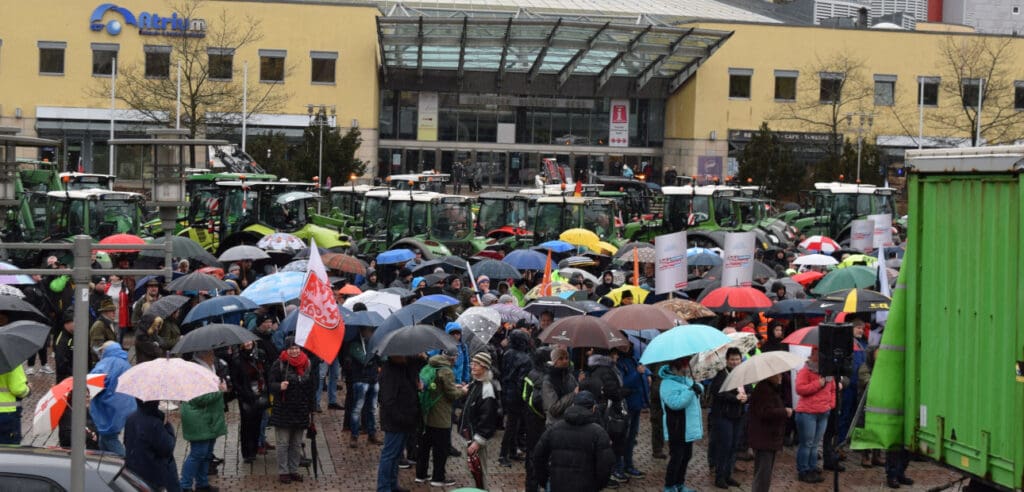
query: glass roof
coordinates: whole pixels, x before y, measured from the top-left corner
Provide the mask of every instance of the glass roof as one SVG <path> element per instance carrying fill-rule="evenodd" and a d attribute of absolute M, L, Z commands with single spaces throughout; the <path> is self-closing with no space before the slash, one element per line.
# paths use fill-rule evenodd
<path fill-rule="evenodd" d="M 464 71 L 527 74 L 530 80 L 539 75 L 558 75 L 562 84 L 574 77 L 598 77 L 598 89 L 613 76 L 635 78 L 641 87 L 652 79 L 671 79 L 670 92 L 681 86 L 693 72 L 687 68 L 700 63 L 714 52 L 732 33 L 708 29 L 582 21 L 559 18 L 529 18 L 386 16 L 378 18 L 378 32 L 385 74 L 392 70 L 425 70 L 458 71 L 460 78 Z"/>

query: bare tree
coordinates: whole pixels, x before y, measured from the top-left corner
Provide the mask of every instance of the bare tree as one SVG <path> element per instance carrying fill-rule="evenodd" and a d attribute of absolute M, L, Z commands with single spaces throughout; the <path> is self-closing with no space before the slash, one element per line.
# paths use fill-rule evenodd
<path fill-rule="evenodd" d="M 178 67 L 180 62 L 181 92 L 181 125 L 194 137 L 218 132 L 241 124 L 244 87 L 241 63 L 231 63 L 231 78 L 211 78 L 209 49 L 214 48 L 226 53 L 236 53 L 262 39 L 261 22 L 249 16 L 230 15 L 223 9 L 215 20 L 206 22 L 207 29 L 204 37 L 182 36 L 168 38 L 167 44 L 171 46 L 169 77 L 147 77 L 145 62 L 118 65 L 116 96 L 119 100 L 151 121 L 170 126 L 175 122 L 177 107 Z M 259 67 L 249 76 L 247 114 L 274 112 L 290 98 L 276 83 L 259 83 Z M 179 16 L 189 19 L 202 19 L 204 0 L 184 0 L 173 7 Z M 107 84 L 100 82 L 87 90 L 93 97 L 109 97 Z"/>
<path fill-rule="evenodd" d="M 942 46 L 940 67 L 941 79 L 939 86 L 940 98 L 949 98 L 944 104 L 940 99 L 938 109 L 927 112 L 928 126 L 953 138 L 969 136 L 973 145 L 977 145 L 976 136 L 978 117 L 978 91 L 981 96 L 981 136 L 988 144 L 1011 143 L 1019 137 L 1024 126 L 1024 113 L 1016 111 L 1014 77 L 1016 54 L 1010 37 L 978 36 L 948 36 Z"/>

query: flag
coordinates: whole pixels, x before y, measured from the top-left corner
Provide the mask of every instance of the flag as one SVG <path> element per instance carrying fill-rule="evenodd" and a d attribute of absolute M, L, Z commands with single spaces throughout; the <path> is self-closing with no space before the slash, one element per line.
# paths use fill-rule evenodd
<path fill-rule="evenodd" d="M 295 336 L 296 344 L 305 348 L 326 362 L 334 361 L 344 340 L 345 327 L 330 285 L 327 274 L 314 239 L 310 238 L 310 256 L 308 262 L 308 272 L 300 297 L 300 304 Z"/>
<path fill-rule="evenodd" d="M 884 245 L 877 248 L 877 255 L 878 259 L 877 264 L 878 270 L 879 292 L 891 298 L 891 288 L 889 284 L 885 255 L 884 253 L 885 249 Z M 875 313 L 875 322 L 879 325 L 883 325 L 887 322 L 889 311 L 879 311 Z"/>
<path fill-rule="evenodd" d="M 693 212 L 693 199 L 691 199 L 689 205 L 689 209 L 687 217 L 687 226 L 692 226 L 696 224 L 696 218 Z"/>
<path fill-rule="evenodd" d="M 542 285 L 541 294 L 545 296 L 550 295 L 550 287 L 552 280 L 552 259 L 551 261 L 552 253 L 550 249 L 547 252 L 547 259 L 543 276 L 542 281 Z"/>
<path fill-rule="evenodd" d="M 582 195 L 582 181 L 576 181 L 573 196 L 576 197 L 581 197 Z"/>
<path fill-rule="evenodd" d="M 639 286 L 639 265 L 638 252 L 638 248 L 633 248 L 633 282 L 634 286 Z"/>

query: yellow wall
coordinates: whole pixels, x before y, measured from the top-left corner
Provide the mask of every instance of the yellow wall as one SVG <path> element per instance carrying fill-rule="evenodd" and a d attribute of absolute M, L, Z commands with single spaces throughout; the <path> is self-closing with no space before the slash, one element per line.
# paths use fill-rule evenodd
<path fill-rule="evenodd" d="M 201 14 L 209 26 L 218 21 L 223 10 L 240 23 L 248 15 L 261 21 L 262 39 L 236 52 L 234 63 L 239 81 L 243 62 L 248 61 L 250 81 L 259 80 L 259 49 L 287 49 L 286 66 L 292 69 L 280 89 L 290 97 L 277 113 L 305 115 L 307 103 L 337 106 L 339 126 L 348 127 L 355 118 L 363 129 L 377 129 L 378 122 L 377 38 L 375 20 L 378 10 L 373 7 L 237 1 L 210 1 L 203 4 Z M 86 90 L 108 80 L 91 76 L 92 55 L 90 42 L 119 43 L 122 64 L 142 64 L 144 44 L 168 44 L 161 36 L 141 36 L 133 26 L 126 26 L 119 36 L 111 36 L 105 31 L 95 32 L 89 29 L 89 17 L 101 1 L 33 0 L 28 1 L 3 1 L 4 30 L 0 34 L 0 118 L 10 125 L 16 108 L 21 108 L 24 119 L 34 117 L 36 106 L 53 106 L 107 108 L 110 100 L 89 95 Z M 64 76 L 40 75 L 38 41 L 67 41 Z M 310 83 L 310 51 L 337 51 L 336 85 L 314 85 Z M 169 16 L 175 3 L 158 0 L 127 0 L 117 3 L 137 14 L 146 10 Z"/>

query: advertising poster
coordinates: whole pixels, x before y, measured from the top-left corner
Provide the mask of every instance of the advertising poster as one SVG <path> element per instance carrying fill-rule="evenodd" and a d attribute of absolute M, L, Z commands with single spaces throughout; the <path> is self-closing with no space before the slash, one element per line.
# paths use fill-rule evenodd
<path fill-rule="evenodd" d="M 612 99 L 611 103 L 609 119 L 609 139 L 608 143 L 610 147 L 628 147 L 629 141 L 629 101 L 626 99 Z"/>
<path fill-rule="evenodd" d="M 870 220 L 855 220 L 851 222 L 850 248 L 867 254 L 874 249 L 874 221 Z"/>
<path fill-rule="evenodd" d="M 721 156 L 713 156 L 705 155 L 703 156 L 698 156 L 698 176 L 704 181 L 711 182 L 714 177 L 722 178 L 723 174 L 723 161 Z"/>
<path fill-rule="evenodd" d="M 724 260 L 721 285 L 725 287 L 740 286 L 749 286 L 752 282 L 753 265 L 756 239 L 755 232 L 726 233 L 724 244 Z"/>
<path fill-rule="evenodd" d="M 685 231 L 656 236 L 655 241 L 656 265 L 655 280 L 655 288 L 656 294 L 662 294 L 684 289 L 687 285 L 688 274 L 687 261 L 687 240 Z"/>
<path fill-rule="evenodd" d="M 893 245 L 892 226 L 892 219 L 891 214 L 879 214 L 875 215 L 870 215 L 866 218 L 874 222 L 874 232 L 873 247 L 876 248 L 884 247 Z"/>
<path fill-rule="evenodd" d="M 417 140 L 422 141 L 437 141 L 438 137 L 438 102 L 439 100 L 437 92 L 420 92 L 418 100 L 417 135 Z"/>

